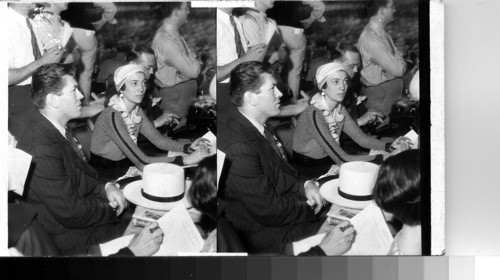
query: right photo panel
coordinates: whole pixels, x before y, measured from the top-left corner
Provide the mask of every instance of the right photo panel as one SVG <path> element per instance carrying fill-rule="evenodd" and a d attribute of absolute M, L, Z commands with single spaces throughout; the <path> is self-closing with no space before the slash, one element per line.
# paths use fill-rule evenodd
<path fill-rule="evenodd" d="M 423 17 L 422 2 L 417 0 L 328 1 L 290 1 L 256 0 L 237 6 L 219 5 L 216 12 L 217 45 L 216 52 L 216 81 L 217 121 L 218 177 L 217 249 L 218 253 L 242 253 L 250 255 L 282 256 L 397 255 L 431 255 L 431 246 L 429 122 L 429 51 L 428 32 L 429 18 Z M 441 238 L 432 235 L 433 242 L 444 243 L 444 231 Z M 425 63 L 426 67 L 420 67 L 420 57 Z M 423 82 L 421 99 L 420 77 Z"/>

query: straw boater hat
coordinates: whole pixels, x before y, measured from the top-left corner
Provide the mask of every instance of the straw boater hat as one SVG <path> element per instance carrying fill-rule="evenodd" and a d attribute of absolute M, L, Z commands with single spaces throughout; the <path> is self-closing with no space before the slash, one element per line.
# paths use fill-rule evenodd
<path fill-rule="evenodd" d="M 137 205 L 147 208 L 158 210 L 168 211 L 181 202 L 188 208 L 190 205 L 185 194 L 187 193 L 187 188 L 185 189 L 184 169 L 181 167 L 173 164 L 163 163 L 154 163 L 145 166 L 143 171 L 142 180 L 136 181 L 129 184 L 124 188 L 123 193 L 127 200 Z"/>
<path fill-rule="evenodd" d="M 329 181 L 322 186 L 319 193 L 329 202 L 345 207 L 357 209 L 362 209 L 369 205 L 372 200 L 372 191 L 378 175 L 379 166 L 373 163 L 356 161 L 358 162 L 348 162 L 341 165 L 339 173 L 339 178 L 334 180 Z"/>

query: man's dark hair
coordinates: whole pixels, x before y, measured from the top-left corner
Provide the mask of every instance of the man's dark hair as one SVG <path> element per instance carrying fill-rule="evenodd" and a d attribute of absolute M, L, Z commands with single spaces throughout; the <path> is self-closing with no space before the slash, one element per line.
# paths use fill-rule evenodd
<path fill-rule="evenodd" d="M 371 0 L 367 7 L 368 16 L 371 17 L 377 14 L 380 9 L 386 7 L 389 2 L 389 0 Z"/>
<path fill-rule="evenodd" d="M 360 53 L 358 49 L 358 48 L 351 44 L 339 43 L 335 48 L 331 50 L 331 57 L 329 57 L 333 60 L 341 60 L 345 53 L 349 51 L 349 52 L 361 54 Z"/>
<path fill-rule="evenodd" d="M 64 76 L 68 75 L 75 78 L 76 72 L 76 67 L 72 64 L 61 64 L 54 63 L 50 64 L 47 64 L 40 67 L 35 70 L 32 76 L 32 90 L 31 94 L 32 102 L 39 110 L 45 107 L 46 96 L 50 93 L 58 95 L 62 94 L 61 90 L 65 87 L 66 83 Z"/>
<path fill-rule="evenodd" d="M 144 45 L 137 45 L 128 52 L 125 57 L 125 61 L 127 64 L 131 62 L 134 62 L 139 63 L 140 58 L 141 54 L 145 53 L 153 55 L 155 55 L 154 51 L 149 47 Z"/>
<path fill-rule="evenodd" d="M 420 194 L 421 190 L 420 185 L 420 159 L 419 150 L 409 150 L 390 157 L 382 163 L 380 167 L 377 180 L 373 190 L 374 199 L 377 205 L 383 210 L 394 215 L 399 220 L 403 223 L 409 225 L 417 225 L 421 223 L 421 203 Z"/>
<path fill-rule="evenodd" d="M 187 3 L 185 2 L 167 2 L 163 4 L 161 8 L 161 13 L 163 17 L 163 18 L 167 18 L 171 16 L 172 16 L 173 11 L 177 9 L 181 9 L 183 3 Z"/>
<path fill-rule="evenodd" d="M 242 63 L 237 66 L 231 71 L 230 78 L 229 92 L 233 103 L 237 108 L 243 105 L 243 97 L 244 93 L 248 91 L 258 93 L 263 83 L 262 74 L 267 73 L 272 75 L 272 70 L 269 64 L 261 62 L 255 61 L 251 61 Z"/>

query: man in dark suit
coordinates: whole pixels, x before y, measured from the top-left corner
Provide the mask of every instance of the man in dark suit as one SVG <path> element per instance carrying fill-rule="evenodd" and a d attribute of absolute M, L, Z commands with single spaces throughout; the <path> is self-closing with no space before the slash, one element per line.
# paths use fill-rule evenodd
<path fill-rule="evenodd" d="M 62 255 L 78 255 L 87 254 L 90 247 L 122 235 L 128 224 L 130 218 L 119 217 L 127 207 L 127 203 L 117 184 L 100 182 L 96 171 L 87 164 L 80 145 L 65 126 L 69 120 L 80 116 L 82 93 L 78 90 L 75 78 L 75 67 L 70 65 L 56 64 L 47 64 L 37 69 L 33 75 L 31 100 L 38 110 L 27 128 L 19 139 L 18 147 L 33 156 L 32 163 L 23 200 L 36 208 L 38 221 L 52 237 Z"/>
<path fill-rule="evenodd" d="M 317 182 L 300 180 L 296 170 L 288 162 L 279 142 L 265 125 L 267 119 L 280 114 L 280 102 L 279 98 L 282 94 L 276 87 L 276 81 L 272 75 L 271 69 L 260 62 L 253 61 L 240 64 L 231 73 L 230 95 L 233 103 L 237 108 L 218 130 L 218 148 L 226 153 L 227 167 L 221 180 L 218 193 L 219 213 L 235 228 L 248 252 L 259 254 L 283 254 L 287 244 L 315 234 L 325 219 L 316 216 L 323 206 L 325 201 L 320 196 Z"/>

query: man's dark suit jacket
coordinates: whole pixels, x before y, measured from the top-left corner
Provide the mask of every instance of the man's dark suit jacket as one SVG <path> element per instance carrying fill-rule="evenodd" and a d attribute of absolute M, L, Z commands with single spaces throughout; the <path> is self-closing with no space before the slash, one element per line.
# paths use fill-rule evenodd
<path fill-rule="evenodd" d="M 97 172 L 79 157 L 62 134 L 40 113 L 37 111 L 31 122 L 18 140 L 18 147 L 33 156 L 32 163 L 25 188 L 25 194 L 22 200 L 36 208 L 38 214 L 37 219 L 52 237 L 62 255 L 75 255 L 85 254 L 91 246 L 119 236 L 126 227 L 125 222 L 117 218 L 105 195 L 104 188 L 104 182 L 99 181 Z"/>
<path fill-rule="evenodd" d="M 225 217 L 232 225 L 241 237 L 243 244 L 249 253 L 266 254 L 283 254 L 286 244 L 315 234 L 323 222 L 315 216 L 313 211 L 306 201 L 303 187 L 304 181 L 298 179 L 298 173 L 293 167 L 279 157 L 264 137 L 246 117 L 236 110 L 223 121 L 218 123 L 218 148 L 226 154 L 226 165 L 220 182 L 218 194 L 219 206 Z"/>

